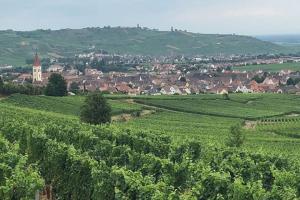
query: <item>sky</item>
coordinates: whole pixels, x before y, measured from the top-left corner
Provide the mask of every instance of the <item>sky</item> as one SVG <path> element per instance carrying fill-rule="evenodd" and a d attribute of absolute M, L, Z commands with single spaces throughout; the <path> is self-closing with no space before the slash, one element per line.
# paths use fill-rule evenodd
<path fill-rule="evenodd" d="M 144 27 L 155 28 L 162 30 L 170 30 L 171 27 L 192 32 L 203 33 L 219 33 L 249 35 L 255 35 L 300 34 L 300 0 L 0 0 L 0 29 L 4 30 L 8 29 L 19 30 L 52 29 L 93 27 L 114 26 L 121 26 L 132 27 L 138 24 Z"/>

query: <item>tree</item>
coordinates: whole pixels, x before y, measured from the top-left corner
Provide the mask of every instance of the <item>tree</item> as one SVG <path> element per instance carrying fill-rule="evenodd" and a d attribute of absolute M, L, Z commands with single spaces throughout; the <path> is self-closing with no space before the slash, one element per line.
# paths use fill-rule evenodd
<path fill-rule="evenodd" d="M 100 124 L 107 123 L 111 122 L 111 108 L 107 101 L 101 93 L 93 93 L 88 96 L 85 101 L 85 104 L 82 106 L 80 115 L 81 121 L 93 124 Z"/>
<path fill-rule="evenodd" d="M 4 82 L 1 76 L 0 77 L 0 94 L 2 91 L 4 86 Z"/>
<path fill-rule="evenodd" d="M 76 94 L 77 92 L 78 94 L 78 92 L 80 88 L 79 89 L 79 84 L 76 82 L 72 82 L 70 86 L 70 91 Z"/>
<path fill-rule="evenodd" d="M 287 81 L 287 85 L 294 85 L 294 80 L 291 78 L 290 77 Z"/>
<path fill-rule="evenodd" d="M 224 93 L 223 96 L 224 100 L 230 100 L 229 94 L 228 93 Z"/>
<path fill-rule="evenodd" d="M 300 79 L 298 78 L 292 79 L 294 78 L 289 78 L 287 81 L 287 85 L 297 85 L 300 81 Z"/>
<path fill-rule="evenodd" d="M 50 96 L 66 96 L 67 94 L 67 86 L 66 82 L 63 77 L 59 74 L 54 73 L 54 74 L 51 75 L 49 79 L 49 82 L 45 90 L 45 95 Z"/>
<path fill-rule="evenodd" d="M 256 75 L 251 79 L 254 80 L 258 83 L 262 83 L 265 79 L 267 77 Z"/>
<path fill-rule="evenodd" d="M 227 142 L 227 145 L 231 147 L 238 147 L 242 146 L 242 145 L 244 142 L 245 138 L 242 132 L 242 128 L 240 124 L 238 124 L 233 126 L 232 126 L 230 130 L 230 135 Z"/>

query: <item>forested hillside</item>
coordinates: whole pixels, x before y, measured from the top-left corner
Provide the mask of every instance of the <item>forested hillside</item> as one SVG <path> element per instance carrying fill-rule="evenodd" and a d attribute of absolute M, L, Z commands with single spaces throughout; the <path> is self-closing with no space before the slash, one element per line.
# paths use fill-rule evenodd
<path fill-rule="evenodd" d="M 143 55 L 182 55 L 180 54 L 190 55 L 203 54 L 201 55 L 232 54 L 257 54 L 285 52 L 289 51 L 287 48 L 267 42 L 261 41 L 252 37 L 234 35 L 200 34 L 181 31 L 161 31 L 137 28 L 110 28 L 105 28 L 66 29 L 60 30 L 40 30 L 23 32 L 10 30 L 4 31 L 0 31 L 0 64 L 24 64 L 26 59 L 32 57 L 33 51 L 37 48 L 44 57 L 51 55 L 58 56 L 62 56 L 73 55 L 95 47 L 97 49 L 102 49 L 112 53 L 132 54 Z"/>

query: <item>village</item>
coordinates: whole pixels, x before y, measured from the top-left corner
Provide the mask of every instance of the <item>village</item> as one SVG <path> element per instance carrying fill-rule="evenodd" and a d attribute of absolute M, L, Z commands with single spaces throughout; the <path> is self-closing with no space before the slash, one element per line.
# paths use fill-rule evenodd
<path fill-rule="evenodd" d="M 122 56 L 111 55 L 103 52 L 98 53 L 93 52 L 76 55 L 74 59 L 65 59 L 62 61 L 58 59 L 52 59 L 46 69 L 42 70 L 40 59 L 36 53 L 33 68 L 39 67 L 37 70 L 40 74 L 35 75 L 35 68 L 32 73 L 13 73 L 15 77 L 12 81 L 17 84 L 25 84 L 32 81 L 35 85 L 43 86 L 47 85 L 48 79 L 52 73 L 58 73 L 62 75 L 66 81 L 69 89 L 75 85 L 82 91 L 100 91 L 112 94 L 144 95 L 187 95 L 205 93 L 217 94 L 240 93 L 283 93 L 300 94 L 300 76 L 300 72 L 288 70 L 284 70 L 274 73 L 268 73 L 261 70 L 253 71 L 247 71 L 243 70 L 243 66 L 250 65 L 291 63 L 300 61 L 299 57 L 282 57 L 270 55 L 260 56 L 251 56 L 211 57 L 194 57 L 190 58 L 181 56 L 169 57 L 132 56 L 128 55 Z M 115 67 L 110 70 L 109 66 L 119 66 L 118 65 L 128 66 L 125 71 L 114 71 Z M 101 68 L 101 64 L 109 67 Z M 235 65 L 235 71 L 231 68 Z M 81 67 L 77 67 L 80 62 Z"/>

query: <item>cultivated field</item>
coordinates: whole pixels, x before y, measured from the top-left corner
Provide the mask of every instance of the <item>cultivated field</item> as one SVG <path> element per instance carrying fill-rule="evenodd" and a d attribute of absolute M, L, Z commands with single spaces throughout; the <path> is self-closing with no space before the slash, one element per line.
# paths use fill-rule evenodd
<path fill-rule="evenodd" d="M 38 110 L 47 111 L 68 115 L 72 115 L 79 116 L 80 112 L 80 108 L 83 104 L 84 100 L 84 97 L 80 96 L 55 97 L 39 96 L 30 96 L 18 94 L 15 94 L 3 100 L 3 103 L 7 103 L 11 105 L 22 107 L 30 108 Z M 108 100 L 112 107 L 112 114 L 115 115 L 125 113 L 131 113 L 137 111 L 142 111 L 142 106 L 140 105 L 127 103 L 126 101 L 122 100 Z"/>
<path fill-rule="evenodd" d="M 230 95 L 230 100 L 224 100 L 221 96 L 213 95 L 158 97 L 145 97 L 108 96 L 113 110 L 118 110 L 153 109 L 157 111 L 152 114 L 134 118 L 121 122 L 116 122 L 110 125 L 95 126 L 79 122 L 78 108 L 82 103 L 84 97 L 67 97 L 57 98 L 38 96 L 15 95 L 0 101 L 0 187 L 0 199 L 31 199 L 37 190 L 42 190 L 45 185 L 52 185 L 53 195 L 60 199 L 211 199 L 298 199 L 299 167 L 300 135 L 298 96 L 288 95 Z M 239 149 L 226 147 L 225 143 L 231 126 L 239 123 L 244 123 L 243 133 L 247 136 L 245 144 Z M 24 184 L 29 184 L 30 187 L 24 188 Z"/>
<path fill-rule="evenodd" d="M 234 67 L 233 69 L 235 70 L 244 71 L 256 71 L 260 70 L 268 72 L 278 72 L 282 70 L 289 70 L 296 71 L 300 71 L 300 63 L 282 63 L 284 64 L 280 64 L 256 65 L 250 65 L 238 67 Z"/>
<path fill-rule="evenodd" d="M 230 132 L 230 127 L 239 123 L 244 124 L 244 132 L 246 135 L 246 140 L 244 148 L 255 151 L 258 149 L 273 154 L 285 154 L 289 156 L 297 156 L 300 149 L 300 133 L 298 127 L 300 123 L 298 116 L 300 113 L 300 96 L 294 95 L 270 94 L 231 94 L 229 100 L 225 100 L 221 95 L 170 96 L 143 96 L 131 97 L 122 95 L 118 96 L 110 95 L 107 96 L 112 107 L 113 115 L 128 113 L 140 112 L 145 109 L 155 111 L 154 113 L 144 116 L 132 118 L 130 117 L 119 120 L 110 126 L 114 127 L 135 130 L 143 130 L 152 132 L 158 134 L 163 133 L 172 137 L 176 143 L 186 140 L 195 140 L 205 144 L 224 146 L 227 138 Z M 79 112 L 84 100 L 82 96 L 57 97 L 35 96 L 29 96 L 17 94 L 9 97 L 1 101 L 4 105 L 14 106 L 36 110 L 45 111 L 45 114 L 68 117 L 78 121 Z"/>

